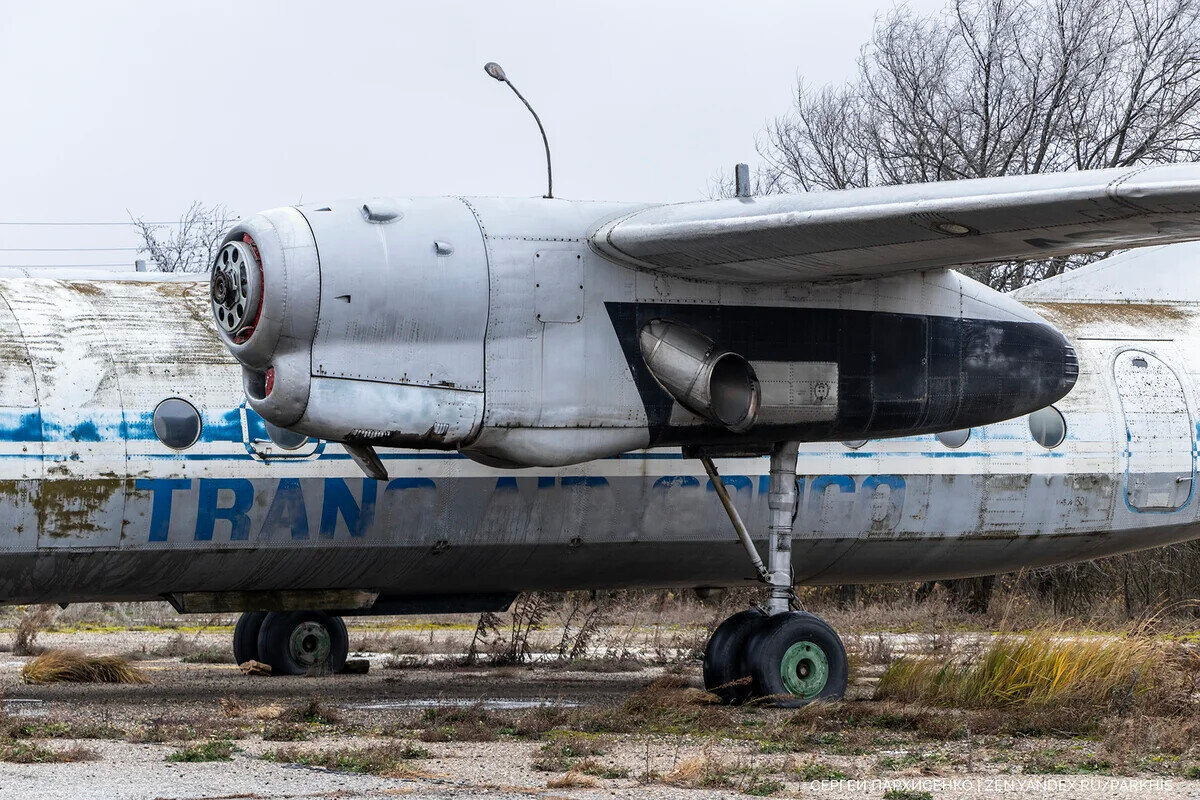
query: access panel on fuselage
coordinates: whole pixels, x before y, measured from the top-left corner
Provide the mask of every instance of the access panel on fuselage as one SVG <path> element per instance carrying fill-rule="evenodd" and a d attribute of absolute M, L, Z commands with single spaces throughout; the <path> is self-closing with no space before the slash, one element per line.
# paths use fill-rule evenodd
<path fill-rule="evenodd" d="M 1194 453 L 1192 419 L 1183 386 L 1172 368 L 1155 354 L 1130 348 L 1117 354 L 1114 364 L 1114 374 L 1127 434 L 1125 457 L 1127 502 L 1131 508 L 1141 511 L 1169 511 L 1182 507 L 1191 496 L 1194 473 Z"/>

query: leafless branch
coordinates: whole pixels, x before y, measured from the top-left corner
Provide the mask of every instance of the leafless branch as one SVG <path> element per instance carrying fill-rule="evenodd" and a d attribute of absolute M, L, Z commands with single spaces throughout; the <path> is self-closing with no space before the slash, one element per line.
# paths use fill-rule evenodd
<path fill-rule="evenodd" d="M 203 272 L 210 269 L 225 235 L 236 219 L 224 205 L 207 207 L 196 201 L 181 217 L 178 223 L 171 225 L 152 224 L 141 218 L 131 218 L 142 239 L 142 249 L 149 257 L 155 271 L 170 272 Z"/>

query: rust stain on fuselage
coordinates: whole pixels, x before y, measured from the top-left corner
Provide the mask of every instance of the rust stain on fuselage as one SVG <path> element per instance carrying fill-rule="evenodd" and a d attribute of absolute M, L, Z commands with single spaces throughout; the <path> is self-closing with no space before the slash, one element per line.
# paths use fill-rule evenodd
<path fill-rule="evenodd" d="M 40 491 L 31 494 L 37 516 L 40 530 L 53 538 L 68 538 L 83 533 L 95 533 L 106 529 L 105 521 L 97 519 L 124 487 L 125 481 L 116 477 L 100 479 L 48 479 L 41 482 Z"/>
<path fill-rule="evenodd" d="M 1148 303 L 1057 302 L 1028 302 L 1028 306 L 1059 326 L 1077 333 L 1077 329 L 1099 324 L 1108 328 L 1115 326 L 1127 326 L 1131 328 L 1159 329 L 1166 325 L 1189 325 L 1195 315 L 1194 304 Z"/>

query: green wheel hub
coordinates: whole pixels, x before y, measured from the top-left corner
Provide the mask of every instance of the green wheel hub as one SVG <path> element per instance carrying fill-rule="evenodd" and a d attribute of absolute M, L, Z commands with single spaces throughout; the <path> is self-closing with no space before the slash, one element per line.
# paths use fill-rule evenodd
<path fill-rule="evenodd" d="M 790 694 L 805 699 L 815 698 L 825 687 L 829 678 L 829 664 L 827 656 L 819 646 L 811 642 L 799 642 L 794 644 L 785 651 L 780 666 L 781 675 L 784 686 Z"/>
<path fill-rule="evenodd" d="M 289 644 L 290 654 L 296 663 L 304 667 L 311 667 L 324 665 L 328 662 L 332 648 L 332 640 L 329 632 L 323 625 L 309 621 L 297 626 L 292 632 L 289 638 Z"/>

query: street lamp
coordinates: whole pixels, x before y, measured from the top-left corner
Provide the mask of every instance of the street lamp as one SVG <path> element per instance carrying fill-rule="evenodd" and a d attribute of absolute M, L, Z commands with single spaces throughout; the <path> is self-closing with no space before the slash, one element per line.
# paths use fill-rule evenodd
<path fill-rule="evenodd" d="M 548 188 L 544 198 L 553 199 L 552 186 L 552 172 L 550 151 L 545 130 L 537 114 L 529 103 L 508 78 L 502 67 L 497 62 L 488 62 L 484 67 L 485 72 L 491 77 L 498 81 L 506 83 L 527 108 L 533 116 L 543 139 L 546 155 Z"/>

